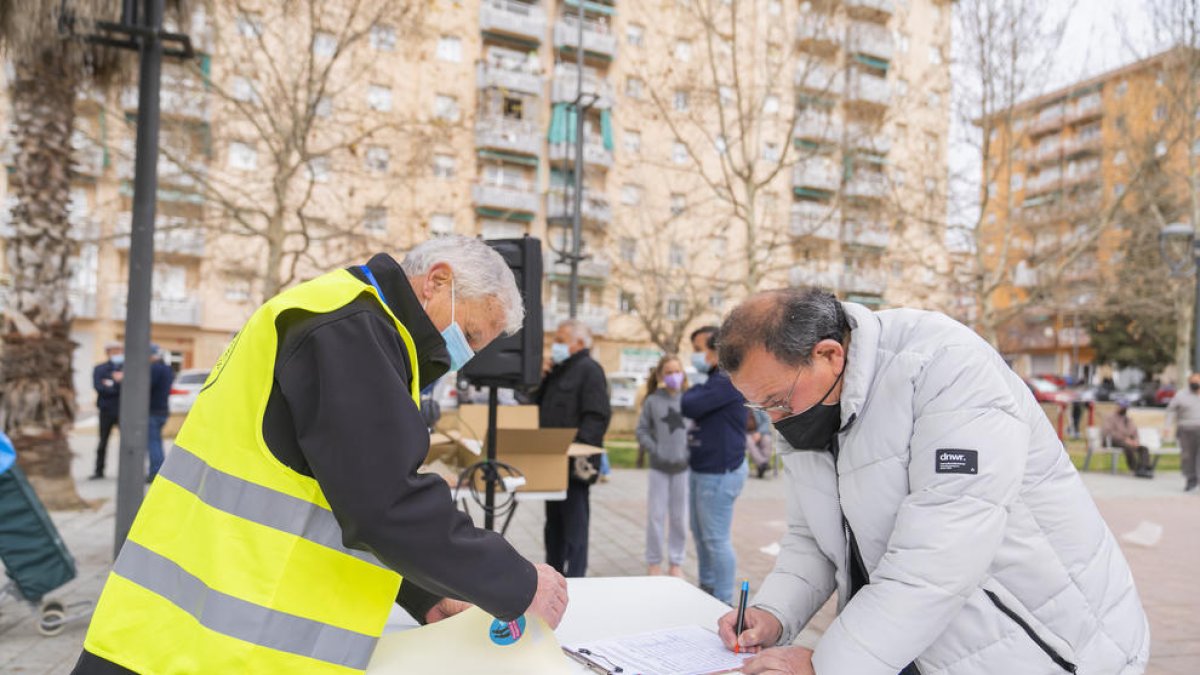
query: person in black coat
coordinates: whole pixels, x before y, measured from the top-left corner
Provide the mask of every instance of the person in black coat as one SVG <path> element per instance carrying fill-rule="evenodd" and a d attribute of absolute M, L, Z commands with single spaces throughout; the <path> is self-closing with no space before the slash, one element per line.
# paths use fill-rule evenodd
<path fill-rule="evenodd" d="M 600 447 L 611 418 L 611 411 L 605 374 L 601 365 L 590 356 L 591 336 L 587 326 L 578 320 L 572 319 L 560 323 L 555 335 L 550 357 L 545 364 L 543 381 L 532 398 L 539 407 L 539 425 L 544 428 L 577 428 L 575 442 Z M 582 577 L 586 575 L 590 505 L 588 488 L 598 479 L 601 454 L 570 458 L 567 496 L 564 501 L 546 501 L 546 520 L 544 530 L 547 564 L 567 577 Z"/>
<path fill-rule="evenodd" d="M 123 376 L 123 362 L 124 358 L 122 346 L 115 342 L 109 342 L 105 348 L 107 359 L 93 369 L 93 385 L 97 395 L 97 405 L 99 417 L 99 440 L 96 452 L 96 459 L 94 472 L 90 478 L 94 480 L 104 478 L 108 442 L 113 428 L 119 426 L 119 407 L 121 383 Z"/>

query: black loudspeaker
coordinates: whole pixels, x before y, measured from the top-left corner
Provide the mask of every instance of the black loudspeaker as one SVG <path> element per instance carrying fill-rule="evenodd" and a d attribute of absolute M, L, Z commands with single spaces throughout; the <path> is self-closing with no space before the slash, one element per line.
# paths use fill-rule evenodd
<path fill-rule="evenodd" d="M 535 387 L 540 383 L 543 346 L 543 331 L 541 294 L 543 275 L 543 265 L 540 240 L 527 236 L 519 239 L 498 239 L 484 241 L 502 256 L 512 271 L 524 302 L 525 316 L 523 327 L 516 334 L 498 339 L 473 357 L 459 374 L 473 385 L 519 388 Z"/>

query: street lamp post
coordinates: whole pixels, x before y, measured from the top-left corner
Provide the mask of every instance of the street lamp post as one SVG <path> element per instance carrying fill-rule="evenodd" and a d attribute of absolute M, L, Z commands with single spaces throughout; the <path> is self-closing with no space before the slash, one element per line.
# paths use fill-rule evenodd
<path fill-rule="evenodd" d="M 1172 276 L 1181 277 L 1186 275 L 1191 268 L 1195 284 L 1192 342 L 1193 351 L 1191 372 L 1196 372 L 1200 367 L 1200 242 L 1193 227 L 1187 223 L 1175 222 L 1164 227 L 1159 234 L 1160 252 L 1169 269 Z M 1186 378 L 1188 373 L 1181 373 L 1180 378 Z"/>

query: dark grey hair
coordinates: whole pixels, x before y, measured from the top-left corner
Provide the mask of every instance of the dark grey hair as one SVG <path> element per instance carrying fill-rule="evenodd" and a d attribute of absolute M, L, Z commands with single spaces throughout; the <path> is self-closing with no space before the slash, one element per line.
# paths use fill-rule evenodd
<path fill-rule="evenodd" d="M 850 331 L 850 326 L 840 302 L 833 294 L 818 288 L 789 288 L 764 292 L 751 297 L 735 308 L 724 321 L 720 329 L 721 340 L 718 347 L 719 366 L 728 373 L 737 373 L 750 349 L 760 345 L 771 355 L 790 366 L 806 366 L 811 363 L 813 349 L 821 340 L 831 339 L 843 344 Z"/>

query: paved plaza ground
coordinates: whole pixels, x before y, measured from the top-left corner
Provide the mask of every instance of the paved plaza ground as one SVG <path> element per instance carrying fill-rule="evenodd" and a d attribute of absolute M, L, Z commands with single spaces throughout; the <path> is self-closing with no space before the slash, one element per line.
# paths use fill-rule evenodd
<path fill-rule="evenodd" d="M 1153 654 L 1148 672 L 1157 675 L 1195 675 L 1200 672 L 1200 496 L 1181 494 L 1182 480 L 1177 474 L 1160 474 L 1153 482 L 1091 472 L 1084 477 L 1104 517 L 1119 537 L 1137 531 L 1141 544 L 1122 540 L 1122 546 L 1133 568 L 1141 597 L 1149 614 L 1153 636 Z M 77 455 L 74 467 L 82 496 L 97 503 L 95 510 L 52 514 L 79 566 L 78 578 L 51 596 L 67 601 L 96 599 L 111 562 L 115 480 L 87 481 L 95 439 L 94 432 L 81 431 L 71 441 Z M 593 487 L 589 576 L 625 576 L 645 574 L 643 558 L 646 476 L 644 470 L 615 470 L 608 482 Z M 784 484 L 781 476 L 760 480 L 751 478 L 735 508 L 734 535 L 738 556 L 738 574 L 756 586 L 774 565 L 773 546 L 784 531 Z M 10 601 L 0 606 L 0 673 L 67 674 L 78 655 L 86 629 L 86 623 L 72 625 L 56 638 L 41 638 L 27 609 Z M 515 547 L 533 560 L 542 560 L 541 531 L 544 516 L 540 504 L 526 504 L 517 511 L 508 534 Z M 689 560 L 683 569 L 694 583 L 697 571 L 689 542 Z M 822 629 L 831 615 L 828 605 L 813 622 Z M 1155 525 L 1163 528 L 1157 542 L 1147 546 L 1154 538 Z"/>

